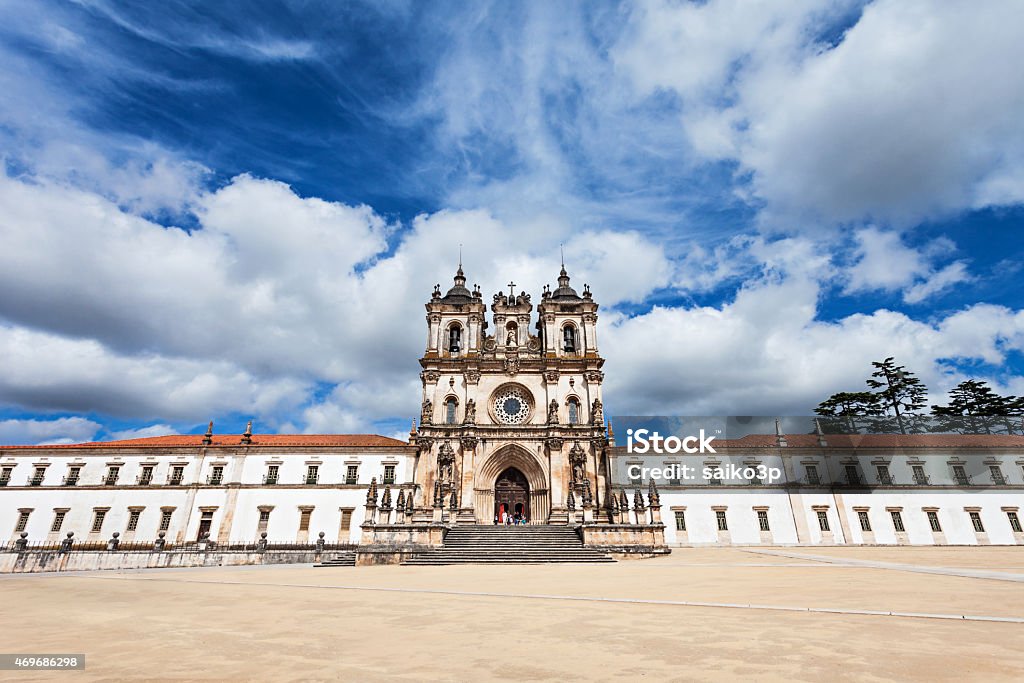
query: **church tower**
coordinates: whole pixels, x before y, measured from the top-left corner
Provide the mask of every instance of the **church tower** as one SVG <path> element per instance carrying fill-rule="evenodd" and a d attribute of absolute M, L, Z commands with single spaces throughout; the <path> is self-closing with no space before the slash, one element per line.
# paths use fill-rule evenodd
<path fill-rule="evenodd" d="M 530 334 L 534 306 L 530 295 L 510 284 L 509 292 L 494 293 L 490 308 L 494 332 L 489 335 L 485 308 L 478 286 L 470 291 L 460 264 L 451 289 L 442 296 L 439 285 L 426 305 L 428 328 L 427 350 L 420 361 L 423 394 L 420 426 L 413 436 L 418 450 L 415 478 L 420 492 L 416 500 L 417 518 L 424 521 L 440 506 L 450 521 L 485 524 L 505 515 L 522 516 L 532 523 L 564 523 L 568 520 L 567 500 L 586 501 L 598 510 L 605 486 L 605 431 L 601 393 L 603 359 L 599 356 L 596 337 L 597 305 L 585 285 L 582 296 L 573 289 L 563 265 L 555 291 L 545 286 L 534 327 L 538 334 Z"/>

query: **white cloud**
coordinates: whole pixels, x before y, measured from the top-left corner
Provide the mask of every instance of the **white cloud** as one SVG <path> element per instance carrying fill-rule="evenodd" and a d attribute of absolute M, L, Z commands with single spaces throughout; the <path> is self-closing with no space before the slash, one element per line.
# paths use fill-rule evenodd
<path fill-rule="evenodd" d="M 646 3 L 615 52 L 617 62 L 643 93 L 662 88 L 678 92 L 685 102 L 683 122 L 696 149 L 709 157 L 738 160 L 741 174 L 750 174 L 754 194 L 768 203 L 766 216 L 771 223 L 787 217 L 830 223 L 867 220 L 914 222 L 920 218 L 994 203 L 1005 204 L 1024 202 L 1024 128 L 1024 85 L 1015 66 L 1024 60 L 1024 42 L 1019 40 L 1020 8 L 1004 1 L 931 3 L 925 0 L 878 0 L 870 4 L 836 46 L 816 45 L 809 39 L 843 14 L 847 8 L 824 2 L 754 4 L 735 0 L 713 0 L 703 4 Z"/>
<path fill-rule="evenodd" d="M 971 280 L 965 261 L 956 261 L 941 267 L 935 264 L 937 260 L 949 255 L 956 248 L 946 238 L 938 238 L 917 249 L 906 245 L 900 234 L 894 231 L 883 231 L 873 227 L 859 230 L 854 235 L 856 243 L 855 262 L 845 270 L 845 293 L 857 293 L 875 291 L 902 291 L 904 302 L 911 304 L 916 304 L 957 284 Z"/>
<path fill-rule="evenodd" d="M 177 432 L 172 426 L 165 424 L 155 424 L 149 426 L 132 429 L 114 431 L 109 434 L 109 440 L 124 440 L 144 438 L 176 434 Z"/>
<path fill-rule="evenodd" d="M 0 443 L 5 445 L 78 443 L 92 440 L 101 427 L 97 422 L 79 417 L 64 417 L 50 420 L 30 419 L 8 419 L 0 421 Z"/>
<path fill-rule="evenodd" d="M 657 308 L 642 316 L 616 320 L 602 332 L 603 350 L 608 357 L 606 397 L 611 414 L 711 415 L 722 414 L 809 414 L 815 405 L 835 391 L 864 389 L 871 362 L 892 356 L 918 374 L 936 397 L 966 376 L 950 370 L 949 360 L 969 360 L 1001 365 L 1010 349 L 1024 350 L 1024 313 L 979 303 L 931 323 L 913 320 L 904 314 L 882 309 L 869 314 L 855 314 L 830 323 L 817 319 L 819 286 L 811 280 L 796 278 L 750 285 L 741 290 L 734 302 L 721 307 Z M 999 387 L 997 378 L 982 378 Z"/>

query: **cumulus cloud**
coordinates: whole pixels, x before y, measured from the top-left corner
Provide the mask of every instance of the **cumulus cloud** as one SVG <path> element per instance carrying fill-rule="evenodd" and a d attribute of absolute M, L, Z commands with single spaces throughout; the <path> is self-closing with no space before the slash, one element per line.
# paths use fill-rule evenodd
<path fill-rule="evenodd" d="M 1024 156 L 1024 86 L 1014 65 L 1024 60 L 1024 45 L 1018 38 L 1019 7 L 1005 2 L 928 2 L 924 0 L 878 0 L 870 4 L 834 45 L 814 36 L 825 37 L 848 8 L 828 2 L 750 4 L 733 0 L 715 0 L 702 4 L 649 3 L 636 13 L 627 39 L 616 46 L 617 62 L 643 93 L 666 88 L 681 94 L 687 109 L 682 121 L 696 150 L 709 157 L 735 160 L 750 178 L 753 195 L 769 203 L 767 216 L 839 223 L 872 219 L 908 223 L 938 214 L 989 205 L 1024 201 L 1021 160 Z"/>
<path fill-rule="evenodd" d="M 12 419 L 0 420 L 0 443 L 5 445 L 78 443 L 92 440 L 101 428 L 100 423 L 80 417 L 63 417 L 49 420 L 41 419 Z"/>

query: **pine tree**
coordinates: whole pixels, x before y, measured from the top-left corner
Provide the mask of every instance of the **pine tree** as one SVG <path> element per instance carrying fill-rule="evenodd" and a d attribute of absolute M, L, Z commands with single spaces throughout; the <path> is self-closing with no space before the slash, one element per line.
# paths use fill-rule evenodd
<path fill-rule="evenodd" d="M 1004 431 L 1012 435 L 1014 427 L 1010 418 L 1020 415 L 1022 411 L 1022 400 L 1015 396 L 1002 396 L 994 392 L 985 381 L 967 380 L 962 382 L 948 392 L 948 401 L 946 406 L 932 406 L 931 411 L 940 421 L 941 428 L 945 431 L 959 431 L 963 433 L 989 433 Z"/>
<path fill-rule="evenodd" d="M 870 424 L 870 418 L 881 416 L 884 412 L 875 394 L 871 392 L 838 392 L 819 404 L 814 411 L 817 415 L 828 418 L 826 425 L 834 427 L 825 431 L 837 431 L 841 433 L 857 433 L 860 426 Z"/>
<path fill-rule="evenodd" d="M 900 433 L 906 434 L 908 425 L 909 418 L 926 405 L 927 389 L 914 374 L 906 370 L 905 366 L 896 366 L 893 357 L 888 357 L 884 361 L 871 363 L 876 370 L 866 382 L 870 388 L 880 390 L 875 393 L 885 411 L 892 410 Z"/>

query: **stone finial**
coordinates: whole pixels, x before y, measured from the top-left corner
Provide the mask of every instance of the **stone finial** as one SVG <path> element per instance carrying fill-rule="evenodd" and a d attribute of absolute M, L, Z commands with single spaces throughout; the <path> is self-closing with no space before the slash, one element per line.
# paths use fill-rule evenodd
<path fill-rule="evenodd" d="M 414 511 L 414 502 L 415 488 L 411 488 L 406 499 L 406 503 L 405 510 L 407 514 L 412 515 Z"/>
<path fill-rule="evenodd" d="M 416 438 L 418 434 L 417 425 L 415 418 L 411 421 L 411 426 L 409 434 L 409 444 L 415 444 Z"/>
<path fill-rule="evenodd" d="M 377 503 L 377 497 L 378 493 L 377 488 L 376 477 L 372 477 L 368 490 L 366 500 L 366 505 L 369 507 L 376 507 Z"/>
<path fill-rule="evenodd" d="M 642 512 L 646 509 L 644 501 L 643 494 L 639 487 L 636 487 L 634 495 L 634 509 L 638 512 Z"/>
<path fill-rule="evenodd" d="M 28 533 L 26 532 L 21 532 L 20 536 L 15 542 L 15 552 L 22 552 L 26 550 Z"/>
<path fill-rule="evenodd" d="M 654 478 L 650 478 L 648 496 L 650 506 L 655 507 L 660 505 L 660 498 Z"/>
<path fill-rule="evenodd" d="M 451 492 L 450 503 L 450 510 L 454 512 L 458 511 L 459 507 L 458 492 L 454 487 Z"/>
<path fill-rule="evenodd" d="M 396 511 L 400 513 L 404 512 L 406 506 L 405 497 L 405 493 L 404 489 L 400 489 L 397 499 L 396 506 Z"/>
<path fill-rule="evenodd" d="M 818 441 L 818 445 L 824 448 L 829 446 L 825 438 L 820 422 L 818 418 L 814 418 L 815 430 L 817 437 Z"/>
<path fill-rule="evenodd" d="M 207 430 L 202 440 L 203 445 L 212 445 L 213 427 L 213 420 L 210 420 L 208 426 Z"/>
<path fill-rule="evenodd" d="M 440 480 L 436 480 L 434 484 L 433 506 L 436 508 L 440 508 L 443 507 L 443 497 L 441 484 Z"/>
<path fill-rule="evenodd" d="M 776 441 L 777 446 L 781 447 L 785 447 L 788 445 L 784 435 L 782 432 L 781 424 L 781 420 L 778 418 L 775 419 Z"/>
<path fill-rule="evenodd" d="M 590 507 L 593 503 L 592 492 L 589 479 L 583 479 L 583 487 L 582 502 L 584 507 Z"/>
<path fill-rule="evenodd" d="M 575 503 L 575 497 L 573 491 L 571 486 L 568 491 L 566 502 L 567 510 L 574 511 L 576 506 Z"/>
<path fill-rule="evenodd" d="M 630 507 L 628 498 L 626 493 L 624 489 L 621 492 L 620 500 L 620 504 L 619 506 L 622 511 L 628 511 Z"/>
<path fill-rule="evenodd" d="M 246 429 L 242 436 L 240 443 L 244 445 L 252 444 L 252 420 L 249 420 L 247 423 Z"/>
<path fill-rule="evenodd" d="M 617 512 L 619 507 L 617 497 L 612 493 L 608 498 L 608 506 L 609 510 L 613 513 Z"/>
<path fill-rule="evenodd" d="M 615 446 L 615 439 L 614 435 L 613 426 L 609 420 L 608 425 L 608 444 L 611 446 Z"/>
<path fill-rule="evenodd" d="M 381 499 L 380 508 L 384 511 L 390 511 L 392 507 L 392 497 L 390 487 L 389 485 L 385 485 Z"/>

